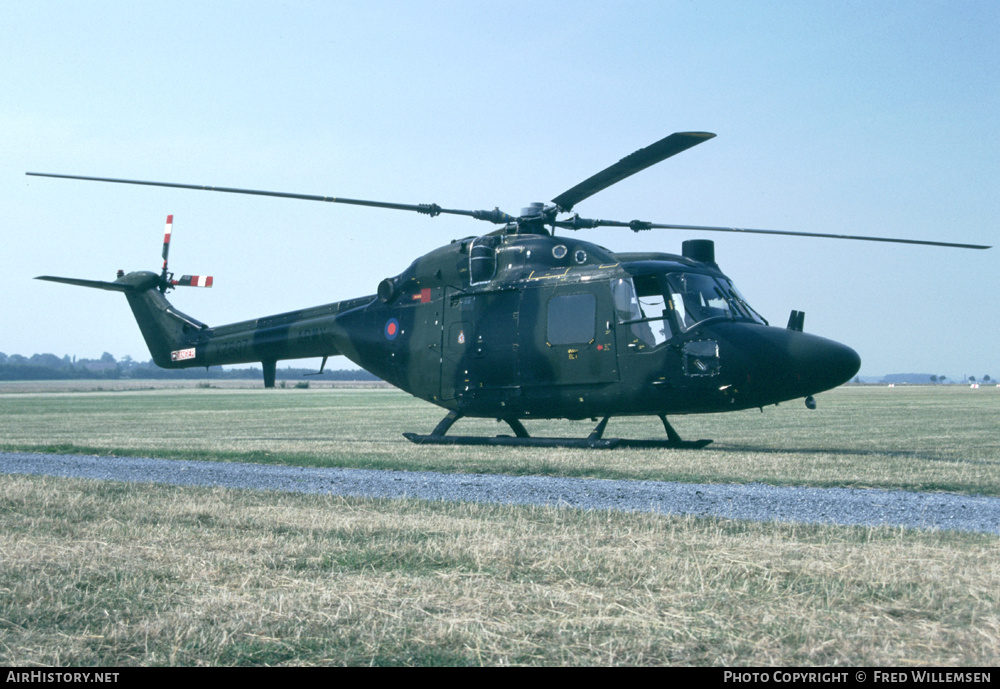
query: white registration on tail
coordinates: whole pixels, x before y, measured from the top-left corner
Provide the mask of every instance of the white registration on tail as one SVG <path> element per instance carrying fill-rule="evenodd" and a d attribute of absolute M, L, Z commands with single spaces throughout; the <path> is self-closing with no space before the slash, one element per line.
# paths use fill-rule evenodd
<path fill-rule="evenodd" d="M 171 352 L 171 361 L 179 361 L 193 359 L 196 357 L 196 352 L 195 348 L 190 348 Z"/>

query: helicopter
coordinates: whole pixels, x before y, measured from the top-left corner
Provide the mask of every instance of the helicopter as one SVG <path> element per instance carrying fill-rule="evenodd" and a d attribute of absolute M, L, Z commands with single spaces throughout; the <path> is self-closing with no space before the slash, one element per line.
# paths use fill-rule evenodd
<path fill-rule="evenodd" d="M 160 271 L 120 272 L 114 282 L 47 276 L 37 279 L 124 293 L 155 363 L 162 368 L 204 367 L 261 362 L 265 388 L 274 387 L 277 361 L 322 357 L 321 374 L 329 357 L 340 355 L 404 391 L 448 411 L 430 434 L 404 433 L 414 443 L 596 448 L 631 447 L 703 448 L 713 440 L 682 440 L 667 416 L 744 410 L 804 398 L 807 408 L 815 409 L 814 395 L 848 382 L 860 369 L 860 356 L 850 347 L 804 331 L 804 313 L 792 310 L 786 327 L 773 326 L 754 309 L 716 263 L 714 241 L 703 239 L 684 240 L 680 255 L 657 252 L 618 252 L 557 232 L 619 226 L 635 232 L 668 229 L 816 237 L 979 249 L 989 246 L 894 238 L 581 218 L 573 209 L 591 196 L 647 168 L 715 137 L 709 132 L 677 132 L 631 154 L 545 203 L 532 202 L 515 217 L 499 210 L 468 210 L 260 190 L 30 172 L 33 176 L 267 196 L 400 210 L 429 215 L 461 215 L 500 226 L 489 233 L 455 240 L 420 257 L 398 275 L 381 280 L 374 294 L 221 326 L 210 326 L 176 309 L 165 295 L 176 286 L 212 287 L 213 277 L 186 275 L 177 280 L 167 266 L 173 216 L 167 218 Z M 658 416 L 667 439 L 604 438 L 607 422 L 614 416 Z M 531 437 L 523 422 L 555 418 L 599 422 L 587 438 Z M 494 418 L 507 424 L 515 435 L 479 436 L 447 435 L 454 423 L 464 417 Z"/>

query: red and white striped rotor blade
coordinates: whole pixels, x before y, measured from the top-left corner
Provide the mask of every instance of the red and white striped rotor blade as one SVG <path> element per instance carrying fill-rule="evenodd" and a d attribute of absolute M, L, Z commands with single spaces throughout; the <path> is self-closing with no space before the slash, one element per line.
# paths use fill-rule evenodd
<path fill-rule="evenodd" d="M 163 263 L 163 271 L 166 272 L 167 268 L 167 261 L 169 252 L 169 248 L 172 230 L 173 218 L 173 214 L 167 216 L 165 230 L 162 253 Z"/>
<path fill-rule="evenodd" d="M 173 280 L 172 284 L 176 286 L 210 287 L 213 285 L 213 276 L 200 276 L 184 275 L 178 280 Z"/>

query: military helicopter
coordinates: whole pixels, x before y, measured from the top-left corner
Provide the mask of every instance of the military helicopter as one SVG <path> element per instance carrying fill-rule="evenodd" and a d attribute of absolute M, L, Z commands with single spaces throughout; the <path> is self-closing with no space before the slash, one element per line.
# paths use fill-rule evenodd
<path fill-rule="evenodd" d="M 270 191 L 42 173 L 28 175 L 289 198 L 401 210 L 430 215 L 461 215 L 500 226 L 487 234 L 455 240 L 419 258 L 398 275 L 381 280 L 375 294 L 221 326 L 209 326 L 177 310 L 164 296 L 177 286 L 212 286 L 211 276 L 184 276 L 177 281 L 168 268 L 172 216 L 168 217 L 160 272 L 120 272 L 114 282 L 43 276 L 39 279 L 124 293 L 156 364 L 164 369 L 262 362 L 265 387 L 273 387 L 278 360 L 322 357 L 321 373 L 329 357 L 340 355 L 408 393 L 446 409 L 448 413 L 429 435 L 403 434 L 414 443 L 533 446 L 701 448 L 712 440 L 683 441 L 666 416 L 754 409 L 802 397 L 814 409 L 814 395 L 850 380 L 861 367 L 858 353 L 844 345 L 803 331 L 804 313 L 792 310 L 786 328 L 772 326 L 752 307 L 716 263 L 712 240 L 684 240 L 681 254 L 615 252 L 555 231 L 624 226 L 634 231 L 669 229 L 817 237 L 982 249 L 988 246 L 876 237 L 590 219 L 571 212 L 578 203 L 636 173 L 716 136 L 706 132 L 679 132 L 635 152 L 552 199 L 551 204 L 531 203 L 515 217 L 499 210 L 455 210 L 432 204 L 413 205 Z M 650 415 L 660 418 L 668 438 L 647 440 L 602 437 L 611 416 Z M 587 438 L 531 437 L 523 421 L 554 418 L 601 420 Z M 454 423 L 464 417 L 486 417 L 504 421 L 515 434 L 492 437 L 446 435 Z"/>

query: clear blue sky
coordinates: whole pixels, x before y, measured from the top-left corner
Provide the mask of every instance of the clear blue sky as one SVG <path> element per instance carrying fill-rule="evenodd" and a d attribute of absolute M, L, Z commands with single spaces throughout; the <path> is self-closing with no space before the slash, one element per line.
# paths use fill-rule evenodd
<path fill-rule="evenodd" d="M 413 258 L 451 240 L 491 229 L 477 221 L 305 202 L 24 177 L 26 170 L 280 190 L 471 209 L 498 207 L 513 214 L 532 201 L 547 201 L 612 162 L 675 131 L 705 130 L 720 136 L 580 203 L 584 217 L 891 236 L 1000 245 L 1000 2 L 980 2 L 579 2 L 109 2 L 71 3 L 37 1 L 0 4 L 0 226 L 0 352 L 150 357 L 121 295 L 34 281 L 43 274 L 111 280 L 118 268 L 157 270 L 165 215 L 176 215 L 170 267 L 177 273 L 214 274 L 215 288 L 172 292 L 176 307 L 212 325 L 373 293 L 381 278 L 401 272 Z M 824 240 L 602 229 L 581 234 L 614 250 L 678 251 L 681 240 L 702 236 L 715 239 L 718 262 L 760 312 L 781 326 L 792 308 L 806 311 L 806 330 L 852 345 L 862 356 L 862 375 L 909 372 L 1000 377 L 1000 310 L 997 305 L 999 249 L 981 252 Z"/>

